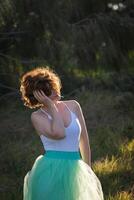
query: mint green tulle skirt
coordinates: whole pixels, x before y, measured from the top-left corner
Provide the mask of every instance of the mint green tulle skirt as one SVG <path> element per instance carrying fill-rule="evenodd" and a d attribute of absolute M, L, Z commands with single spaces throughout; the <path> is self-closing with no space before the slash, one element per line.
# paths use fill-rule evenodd
<path fill-rule="evenodd" d="M 23 200 L 104 200 L 102 188 L 100 181 L 89 165 L 83 161 L 79 152 L 78 151 L 74 152 L 60 151 L 47 150 L 45 154 L 37 157 L 30 171 L 28 171 L 24 178 L 23 191 Z"/>

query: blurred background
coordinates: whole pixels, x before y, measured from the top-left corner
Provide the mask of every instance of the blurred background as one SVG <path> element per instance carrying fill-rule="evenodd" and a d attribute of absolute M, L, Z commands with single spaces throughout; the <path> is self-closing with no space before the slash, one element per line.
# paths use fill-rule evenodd
<path fill-rule="evenodd" d="M 24 106 L 20 95 L 19 88 L 20 84 L 19 79 L 21 74 L 35 67 L 42 66 L 49 66 L 56 70 L 61 79 L 63 87 L 61 92 L 63 96 L 62 100 L 74 99 L 78 101 L 81 105 L 87 126 L 92 154 L 92 167 L 102 184 L 105 200 L 134 200 L 134 96 L 134 0 L 128 0 L 61 0 L 38 1 L 32 0 L 0 0 L 0 200 L 22 200 L 23 180 L 24 176 L 31 168 L 36 158 L 40 155 L 44 153 L 43 146 L 30 121 L 30 115 L 34 111 Z"/>

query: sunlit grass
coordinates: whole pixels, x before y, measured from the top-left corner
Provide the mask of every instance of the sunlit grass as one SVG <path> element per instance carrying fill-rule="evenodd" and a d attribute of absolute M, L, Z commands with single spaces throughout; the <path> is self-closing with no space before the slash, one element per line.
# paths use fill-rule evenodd
<path fill-rule="evenodd" d="M 120 151 L 123 155 L 127 156 L 134 155 L 134 139 L 132 139 L 132 140 L 127 142 L 127 143 L 121 145 L 120 147 Z"/>
<path fill-rule="evenodd" d="M 123 144 L 122 143 L 119 147 L 119 152 L 120 153 L 115 156 L 106 156 L 106 158 L 97 161 L 93 163 L 93 169 L 100 178 L 102 181 L 106 197 L 107 200 L 111 200 L 115 199 L 120 200 L 120 199 L 131 200 L 133 196 L 132 197 L 134 190 L 134 140 L 131 141 L 128 141 Z"/>
<path fill-rule="evenodd" d="M 126 192 L 124 191 L 125 192 L 120 192 L 114 195 L 115 196 L 109 195 L 107 198 L 107 200 L 133 200 L 134 198 L 133 194 L 131 193 Z"/>
<path fill-rule="evenodd" d="M 128 93 L 120 93 L 120 99 L 117 93 L 101 92 L 90 92 L 89 93 L 85 92 L 80 95 L 80 100 L 82 97 L 82 105 L 84 114 L 87 124 L 92 154 L 92 167 L 93 169 L 100 179 L 102 184 L 105 196 L 105 200 L 114 199 L 118 200 L 123 199 L 127 200 L 132 199 L 134 180 L 134 168 L 133 170 L 134 162 L 134 142 L 133 137 L 134 133 L 133 130 L 134 126 L 133 115 L 133 109 L 134 105 L 132 99 L 130 100 Z M 128 108 L 131 104 L 131 109 Z"/>
<path fill-rule="evenodd" d="M 106 158 L 102 161 L 98 161 L 94 163 L 93 168 L 99 175 L 104 175 L 111 174 L 111 173 L 119 171 L 119 162 L 120 158 L 116 158 L 115 156 L 112 156 L 110 159 L 107 155 Z"/>

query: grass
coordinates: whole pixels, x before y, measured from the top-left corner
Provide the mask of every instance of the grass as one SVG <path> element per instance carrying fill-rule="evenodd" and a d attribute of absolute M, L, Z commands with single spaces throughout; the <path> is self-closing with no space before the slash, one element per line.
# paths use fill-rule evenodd
<path fill-rule="evenodd" d="M 105 200 L 130 200 L 134 199 L 134 172 L 133 168 L 134 164 L 134 110 L 133 93 L 129 92 L 115 92 L 107 90 L 95 91 L 86 90 L 77 94 L 77 95 L 72 98 L 80 102 L 86 122 L 89 135 L 90 143 L 92 154 L 92 167 L 99 178 L 102 184 Z M 0 169 L 0 200 L 22 200 L 22 195 L 23 177 L 31 167 L 38 155 L 43 154 L 43 146 L 30 121 L 30 115 L 32 111 L 22 105 L 22 102 L 14 99 L 14 101 L 7 99 L 3 107 L 0 108 L 0 120 L 1 118 L 0 131 L 1 151 L 0 158 L 1 162 Z"/>
<path fill-rule="evenodd" d="M 128 92 L 120 92 L 120 93 L 108 91 L 93 91 L 95 92 L 87 91 L 83 91 L 77 99 L 81 104 L 86 122 L 88 130 L 92 155 L 92 162 L 93 168 L 96 173 L 101 181 L 105 197 L 106 200 L 127 200 L 134 199 L 134 168 L 133 170 L 134 162 L 134 109 L 133 94 Z"/>

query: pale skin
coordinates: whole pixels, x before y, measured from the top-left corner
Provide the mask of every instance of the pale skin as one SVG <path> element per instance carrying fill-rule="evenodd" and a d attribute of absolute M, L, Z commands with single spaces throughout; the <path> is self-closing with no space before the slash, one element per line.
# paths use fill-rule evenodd
<path fill-rule="evenodd" d="M 35 90 L 37 91 L 33 91 L 33 93 L 36 99 L 41 103 L 45 105 L 43 108 L 46 111 L 52 116 L 52 120 L 50 121 L 47 116 L 45 116 L 38 112 L 33 112 L 31 115 L 31 120 L 34 127 L 39 135 L 43 134 L 49 138 L 55 139 L 58 140 L 65 138 L 65 128 L 69 125 L 71 120 L 71 116 L 67 117 L 70 115 L 68 110 L 65 110 L 65 104 L 76 114 L 78 118 L 81 125 L 81 133 L 80 138 L 79 147 L 81 154 L 83 160 L 91 167 L 91 152 L 88 134 L 86 124 L 82 110 L 81 106 L 80 105 L 76 100 L 60 101 L 60 96 L 59 96 L 55 93 L 54 92 L 51 96 L 47 97 L 42 90 L 39 91 Z M 46 108 L 45 106 L 47 106 L 47 110 Z"/>

